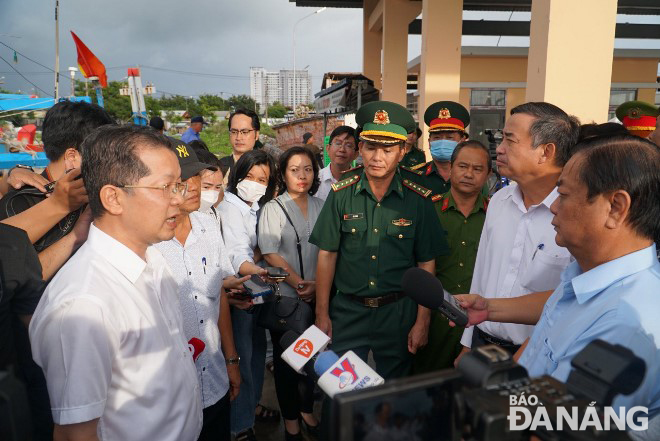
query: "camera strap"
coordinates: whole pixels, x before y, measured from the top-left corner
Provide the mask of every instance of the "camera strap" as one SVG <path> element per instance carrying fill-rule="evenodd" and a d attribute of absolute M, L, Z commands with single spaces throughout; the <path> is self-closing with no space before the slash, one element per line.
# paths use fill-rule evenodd
<path fill-rule="evenodd" d="M 277 199 L 273 200 L 279 205 L 288 221 L 291 225 L 293 229 L 296 236 L 296 245 L 297 249 L 300 268 L 300 276 L 303 280 L 305 279 L 304 272 L 302 254 L 302 248 L 300 238 L 294 225 L 290 217 L 282 203 Z"/>

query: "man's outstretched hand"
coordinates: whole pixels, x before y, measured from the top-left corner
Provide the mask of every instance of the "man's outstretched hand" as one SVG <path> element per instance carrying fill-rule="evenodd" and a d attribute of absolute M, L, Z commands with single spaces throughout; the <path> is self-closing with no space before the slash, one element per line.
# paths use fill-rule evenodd
<path fill-rule="evenodd" d="M 468 323 L 466 327 L 474 326 L 488 320 L 488 299 L 485 298 L 477 294 L 456 294 L 454 297 L 464 309 L 465 308 L 468 314 Z M 451 319 L 449 322 L 450 326 L 455 327 L 456 325 Z"/>

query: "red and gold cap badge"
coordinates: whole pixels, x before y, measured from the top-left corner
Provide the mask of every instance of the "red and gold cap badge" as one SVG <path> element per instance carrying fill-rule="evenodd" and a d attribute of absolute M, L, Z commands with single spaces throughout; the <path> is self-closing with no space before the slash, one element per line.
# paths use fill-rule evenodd
<path fill-rule="evenodd" d="M 451 115 L 449 109 L 445 108 L 441 108 L 439 112 L 438 118 L 443 119 L 447 119 L 451 118 Z"/>
<path fill-rule="evenodd" d="M 389 116 L 387 112 L 383 110 L 380 110 L 375 113 L 374 119 L 372 123 L 385 125 L 386 124 L 390 124 L 390 121 Z"/>

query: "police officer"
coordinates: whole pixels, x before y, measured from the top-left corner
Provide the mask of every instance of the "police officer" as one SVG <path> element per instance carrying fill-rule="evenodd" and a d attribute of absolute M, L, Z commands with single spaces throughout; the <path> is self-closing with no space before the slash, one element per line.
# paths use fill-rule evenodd
<path fill-rule="evenodd" d="M 446 250 L 443 231 L 430 198 L 431 191 L 401 176 L 398 165 L 405 153 L 404 144 L 412 117 L 406 109 L 395 103 L 381 101 L 366 104 L 357 111 L 356 121 L 362 128 L 359 145 L 365 168 L 355 170 L 354 175 L 334 184 L 331 192 L 319 216 L 309 241 L 320 248 L 317 273 L 316 325 L 333 338 L 333 350 L 341 354 L 350 349 L 366 361 L 369 350 L 373 352 L 377 370 L 385 379 L 407 376 L 411 365 L 411 355 L 426 344 L 430 312 L 402 294 L 401 281 L 404 271 L 416 265 L 435 274 L 435 257 Z M 338 290 L 330 302 L 330 292 L 333 279 Z"/>
<path fill-rule="evenodd" d="M 467 139 L 466 128 L 469 124 L 470 118 L 467 109 L 457 102 L 449 101 L 439 101 L 429 106 L 424 115 L 424 121 L 429 127 L 429 143 L 432 160 L 426 163 L 411 167 L 416 170 L 423 171 L 424 179 L 421 184 L 432 190 L 433 195 L 445 194 L 449 190 L 450 184 L 449 179 L 451 155 L 457 143 Z"/>
<path fill-rule="evenodd" d="M 491 162 L 488 148 L 477 141 L 465 141 L 458 144 L 451 157 L 451 189 L 444 194 L 432 197 L 440 221 L 447 234 L 450 251 L 448 255 L 436 257 L 436 277 L 442 282 L 443 288 L 452 294 L 469 292 L 482 230 L 485 220 L 488 201 L 480 192 L 491 170 Z M 437 311 L 432 311 L 428 345 L 420 350 L 415 356 L 413 371 L 416 374 L 453 367 L 454 361 L 463 349 L 460 343 L 464 328 L 449 326 L 447 319 Z"/>
<path fill-rule="evenodd" d="M 647 138 L 656 129 L 656 119 L 660 114 L 660 109 L 654 105 L 643 101 L 628 101 L 617 107 L 616 112 L 617 117 L 630 134 L 643 138 Z"/>

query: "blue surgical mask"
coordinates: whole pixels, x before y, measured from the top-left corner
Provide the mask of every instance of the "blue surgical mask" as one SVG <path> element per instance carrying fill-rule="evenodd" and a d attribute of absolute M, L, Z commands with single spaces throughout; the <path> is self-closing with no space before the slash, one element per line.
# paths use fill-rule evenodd
<path fill-rule="evenodd" d="M 457 144 L 457 141 L 444 139 L 440 140 L 430 141 L 430 152 L 433 159 L 439 161 L 450 161 L 453 152 Z"/>

